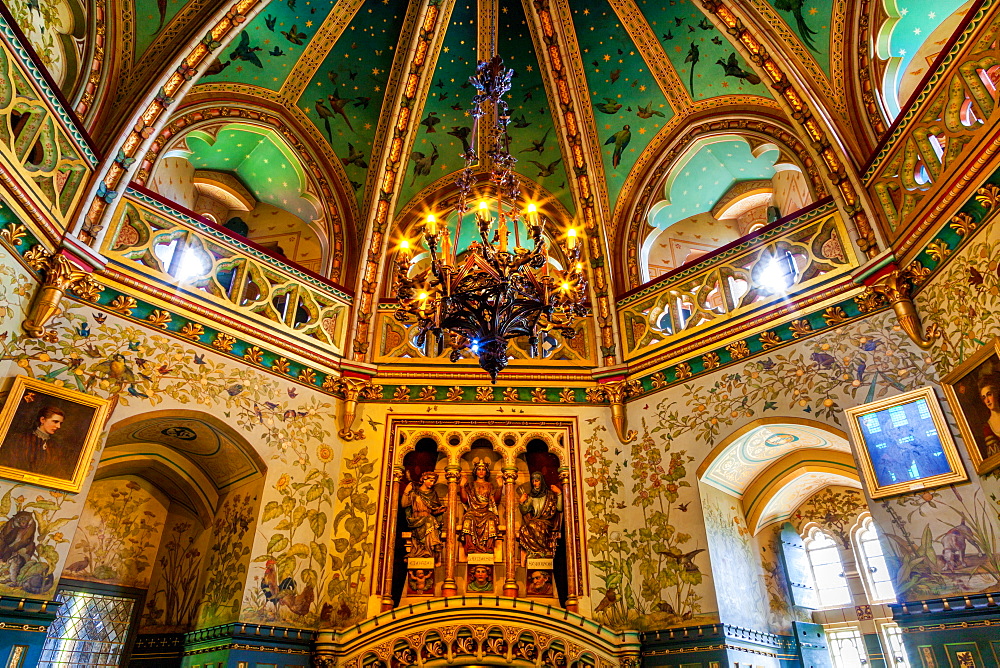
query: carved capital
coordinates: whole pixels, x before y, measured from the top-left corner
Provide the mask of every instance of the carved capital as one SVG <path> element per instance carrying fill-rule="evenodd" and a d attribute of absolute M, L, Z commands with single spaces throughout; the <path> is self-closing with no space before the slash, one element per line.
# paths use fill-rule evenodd
<path fill-rule="evenodd" d="M 363 429 L 353 430 L 352 427 L 356 416 L 358 401 L 364 399 L 378 399 L 382 397 L 382 386 L 373 384 L 370 380 L 352 377 L 339 377 L 332 384 L 333 391 L 341 395 L 344 400 L 344 411 L 342 417 L 342 427 L 338 434 L 342 439 L 349 441 L 365 437 Z"/>
<path fill-rule="evenodd" d="M 638 431 L 627 429 L 624 401 L 630 396 L 638 394 L 642 388 L 640 381 L 633 379 L 608 382 L 587 390 L 588 399 L 592 401 L 606 401 L 610 404 L 612 415 L 612 420 L 619 440 L 624 444 L 632 442 L 638 435 Z"/>
<path fill-rule="evenodd" d="M 887 298 L 895 313 L 900 326 L 917 346 L 923 349 L 929 349 L 941 334 L 940 327 L 935 324 L 930 324 L 925 331 L 912 299 L 915 283 L 915 279 L 909 268 L 902 269 L 894 268 L 876 280 L 870 287 L 872 291 L 883 295 Z"/>
<path fill-rule="evenodd" d="M 103 288 L 92 277 L 90 273 L 79 269 L 63 254 L 56 254 L 49 257 L 47 262 L 39 262 L 40 268 L 44 273 L 44 280 L 31 306 L 28 316 L 22 323 L 22 327 L 28 336 L 35 338 L 43 336 L 45 332 L 45 327 L 50 320 L 61 312 L 61 301 L 68 289 L 86 299 L 95 300 Z"/>

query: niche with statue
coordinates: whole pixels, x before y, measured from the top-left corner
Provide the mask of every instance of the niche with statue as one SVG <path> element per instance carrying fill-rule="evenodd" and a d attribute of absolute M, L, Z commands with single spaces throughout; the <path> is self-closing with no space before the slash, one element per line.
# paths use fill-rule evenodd
<path fill-rule="evenodd" d="M 395 540 L 386 542 L 386 590 L 383 607 L 409 604 L 437 597 L 458 596 L 525 597 L 556 606 L 575 608 L 579 587 L 571 586 L 566 553 L 567 538 L 568 472 L 543 438 L 522 438 L 515 434 L 489 434 L 476 437 L 453 434 L 444 439 L 422 437 L 405 453 L 395 471 Z"/>

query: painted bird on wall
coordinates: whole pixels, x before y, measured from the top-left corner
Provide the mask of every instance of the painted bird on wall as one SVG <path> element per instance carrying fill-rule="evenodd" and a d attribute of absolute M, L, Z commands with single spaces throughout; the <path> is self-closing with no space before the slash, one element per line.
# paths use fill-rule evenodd
<path fill-rule="evenodd" d="M 296 592 L 297 586 L 295 580 L 291 577 L 286 577 L 279 583 L 277 579 L 276 560 L 270 559 L 265 564 L 265 569 L 260 586 L 266 600 L 274 606 L 276 616 L 282 606 L 287 607 L 293 614 L 300 615 L 308 614 L 315 597 L 315 590 L 312 583 L 308 583 L 300 593 Z"/>
<path fill-rule="evenodd" d="M 776 9 L 792 13 L 795 19 L 797 29 L 802 40 L 811 51 L 818 52 L 812 37 L 818 33 L 806 24 L 803 12 L 803 8 L 804 0 L 777 0 L 774 5 Z"/>
<path fill-rule="evenodd" d="M 628 145 L 631 139 L 630 125 L 626 124 L 622 129 L 610 137 L 604 144 L 607 145 L 614 144 L 614 148 L 612 160 L 613 167 L 617 167 L 620 163 L 621 157 L 625 149 Z"/>
<path fill-rule="evenodd" d="M 728 62 L 721 59 L 717 59 L 717 64 L 722 66 L 725 72 L 725 76 L 737 78 L 753 85 L 759 84 L 761 81 L 760 77 L 753 73 L 742 69 L 738 62 L 736 53 L 734 52 L 729 55 Z"/>

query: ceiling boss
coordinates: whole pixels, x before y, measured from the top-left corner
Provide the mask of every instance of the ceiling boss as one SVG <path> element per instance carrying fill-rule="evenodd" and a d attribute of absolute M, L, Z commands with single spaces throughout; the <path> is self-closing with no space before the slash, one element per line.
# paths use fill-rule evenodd
<path fill-rule="evenodd" d="M 514 170 L 516 159 L 510 152 L 511 137 L 506 130 L 511 117 L 505 98 L 515 71 L 504 68 L 502 59 L 496 54 L 488 61 L 480 61 L 470 82 L 476 89 L 471 114 L 474 120 L 469 146 L 462 155 L 466 165 L 457 182 L 459 193 L 454 230 L 431 213 L 423 223 L 422 234 L 430 259 L 429 267 L 415 272 L 412 242 L 404 238 L 398 244 L 397 267 L 399 308 L 394 315 L 404 323 L 416 318 L 417 344 L 423 346 L 428 335 L 436 336 L 440 350 L 447 336 L 453 362 L 462 358 L 464 350 L 472 352 L 495 384 L 498 373 L 509 364 L 508 341 L 527 336 L 531 357 L 539 357 L 539 340 L 554 331 L 569 339 L 575 335 L 575 321 L 589 312 L 586 303 L 586 281 L 581 260 L 582 240 L 577 229 L 569 226 L 559 238 L 562 263 L 551 261 L 546 229 L 551 223 L 534 204 L 523 197 Z M 463 220 L 472 207 L 475 201 L 473 216 L 479 238 L 460 248 Z M 481 120 L 486 154 L 481 157 L 477 145 Z M 480 164 L 489 170 L 489 179 L 479 179 L 474 170 Z"/>

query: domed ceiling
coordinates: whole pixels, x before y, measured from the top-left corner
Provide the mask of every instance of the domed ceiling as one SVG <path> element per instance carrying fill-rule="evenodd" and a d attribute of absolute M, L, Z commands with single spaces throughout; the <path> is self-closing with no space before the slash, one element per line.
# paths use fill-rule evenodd
<path fill-rule="evenodd" d="M 566 113 L 576 112 L 585 129 L 585 150 L 598 157 L 601 170 L 597 205 L 609 218 L 624 199 L 634 195 L 636 176 L 694 119 L 704 119 L 708 112 L 761 111 L 780 120 L 784 115 L 757 72 L 699 4 L 690 0 L 573 2 L 555 9 L 562 21 L 559 51 L 548 48 L 531 5 L 518 0 L 430 1 L 447 19 L 447 30 L 432 43 L 433 76 L 429 91 L 409 111 L 417 126 L 392 206 L 396 214 L 407 211 L 454 180 L 464 164 L 460 156 L 472 133 L 470 75 L 493 46 L 516 73 L 510 94 L 512 151 L 518 159 L 517 170 L 531 190 L 557 201 L 568 215 L 577 215 L 580 195 L 573 192 L 572 165 L 566 139 Z M 372 168 L 398 110 L 398 89 L 407 79 L 392 72 L 402 62 L 425 3 L 382 0 L 286 0 L 267 4 L 225 48 L 188 96 L 192 99 L 240 99 L 280 105 L 322 149 L 347 194 L 357 237 L 361 237 L 367 212 L 378 197 L 377 170 Z M 807 70 L 824 79 L 831 76 L 831 0 L 776 0 L 755 7 L 797 42 L 789 48 L 807 61 Z M 572 57 L 570 72 L 586 89 L 588 108 L 568 109 L 556 100 L 551 58 Z M 184 14 L 176 1 L 137 0 L 136 15 L 140 26 L 170 25 Z M 156 39 L 145 35 L 135 38 L 137 54 Z"/>

